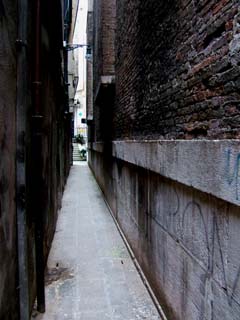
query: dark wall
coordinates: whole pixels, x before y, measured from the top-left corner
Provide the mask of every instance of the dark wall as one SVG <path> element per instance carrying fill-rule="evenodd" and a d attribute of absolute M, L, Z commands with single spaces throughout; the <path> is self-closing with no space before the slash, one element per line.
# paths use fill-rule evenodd
<path fill-rule="evenodd" d="M 0 7 L 0 143 L 0 279 L 0 319 L 19 320 L 19 292 L 18 271 L 18 256 L 16 199 L 20 199 L 26 208 L 27 238 L 27 255 L 29 286 L 29 299 L 31 307 L 35 299 L 36 293 L 36 246 L 35 241 L 36 213 L 40 208 L 43 221 L 43 238 L 44 260 L 46 261 L 54 234 L 58 210 L 61 204 L 62 194 L 71 163 L 71 145 L 70 128 L 71 118 L 66 112 L 62 66 L 62 41 L 63 30 L 61 1 L 41 1 L 42 9 L 40 75 L 41 84 L 40 95 L 40 113 L 43 118 L 42 122 L 41 149 L 36 146 L 34 138 L 35 126 L 33 119 L 35 102 L 33 96 L 34 81 L 35 41 L 35 23 L 36 17 L 33 4 L 29 1 L 29 13 L 27 17 L 28 29 L 26 36 L 27 47 L 24 47 L 27 53 L 24 59 L 26 65 L 24 77 L 27 81 L 24 87 L 24 113 L 17 119 L 19 87 L 23 87 L 16 80 L 22 78 L 17 74 L 20 69 L 17 63 L 19 55 L 22 49 L 15 44 L 18 37 L 18 25 L 19 21 L 17 1 L 10 1 L 0 0 Z M 20 157 L 25 165 L 26 175 L 26 185 L 22 186 L 25 193 L 22 199 L 17 192 L 16 178 L 18 173 L 16 164 Z M 17 121 L 22 121 L 26 123 L 18 126 L 24 128 L 20 135 L 17 129 Z M 19 153 L 19 145 L 24 151 L 25 157 Z M 36 171 L 41 178 L 41 183 L 36 179 Z M 52 19 L 54 15 L 54 24 Z"/>
<path fill-rule="evenodd" d="M 49 5 L 46 1 L 46 11 L 49 14 L 43 22 L 41 66 L 41 77 L 42 81 L 41 98 L 41 112 L 43 117 L 42 130 L 42 173 L 44 188 L 43 198 L 44 204 L 43 211 L 45 216 L 44 219 L 46 235 L 45 240 L 45 245 L 46 255 L 49 250 L 57 216 L 57 211 L 61 202 L 61 197 L 70 166 L 71 159 L 70 154 L 70 132 L 71 117 L 66 112 L 63 77 L 61 65 L 62 59 L 61 24 L 59 20 L 57 26 L 52 25 L 51 15 L 54 14 L 56 7 Z"/>
<path fill-rule="evenodd" d="M 16 111 L 15 113 L 16 104 L 16 52 L 15 41 L 17 37 L 17 7 L 15 1 L 11 1 L 11 6 L 8 1 L 0 1 L 0 319 L 17 319 L 18 306 L 17 275 L 16 227 L 15 185 L 15 153 L 16 141 L 15 136 L 16 132 L 15 127 Z"/>
<path fill-rule="evenodd" d="M 42 224 L 43 232 L 43 250 L 44 260 L 46 263 L 54 234 L 56 225 L 58 211 L 61 205 L 62 195 L 71 164 L 71 116 L 67 112 L 67 104 L 64 86 L 64 79 L 62 63 L 63 61 L 63 48 L 62 50 L 63 37 L 62 13 L 60 1 L 41 1 L 41 28 L 40 51 L 40 114 L 42 117 L 40 128 L 40 145 L 36 145 L 36 125 L 33 121 L 31 116 L 35 114 L 35 101 L 32 97 L 32 104 L 29 113 L 29 120 L 32 124 L 30 128 L 29 149 L 27 169 L 28 183 L 29 188 L 28 201 L 29 206 L 27 212 L 29 227 L 28 247 L 29 253 L 29 267 L 31 303 L 35 300 L 36 276 L 38 272 L 38 262 L 37 264 L 34 257 L 40 253 L 35 253 L 36 248 L 35 239 L 35 233 L 39 226 L 39 220 Z M 32 66 L 30 70 L 30 76 L 33 82 L 34 76 L 34 69 L 35 57 L 33 49 L 29 62 Z M 32 22 L 32 33 L 30 37 L 34 48 L 35 35 L 34 33 L 35 27 L 35 20 L 33 17 Z M 52 20 L 52 16 L 56 16 L 53 24 Z M 34 11 L 30 13 L 34 16 Z M 30 93 L 33 95 L 34 91 Z"/>
<path fill-rule="evenodd" d="M 160 1 L 148 0 L 143 2 L 122 0 L 117 2 L 116 60 L 116 71 L 117 101 L 114 116 L 115 138 L 120 139 L 134 138 L 138 139 L 181 138 L 187 139 L 196 138 L 239 138 L 239 123 L 240 118 L 239 103 L 240 68 L 239 63 L 239 0 L 209 1 Z"/>

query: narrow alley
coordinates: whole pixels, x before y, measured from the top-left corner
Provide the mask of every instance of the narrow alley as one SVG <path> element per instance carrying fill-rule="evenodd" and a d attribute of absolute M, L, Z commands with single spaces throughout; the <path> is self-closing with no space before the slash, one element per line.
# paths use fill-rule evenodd
<path fill-rule="evenodd" d="M 240 36 L 240 0 L 34 0 L 0 0 L 0 320 L 235 320 L 240 320 Z"/>
<path fill-rule="evenodd" d="M 101 192 L 87 164 L 81 163 L 72 167 L 63 198 L 63 202 L 57 225 L 57 229 L 48 261 L 46 283 L 46 314 L 33 313 L 32 319 L 40 320 L 60 320 L 64 319 L 73 320 L 110 320 L 122 319 L 126 320 L 137 319 L 163 319 L 159 314 L 141 278 L 121 237 L 106 205 Z"/>

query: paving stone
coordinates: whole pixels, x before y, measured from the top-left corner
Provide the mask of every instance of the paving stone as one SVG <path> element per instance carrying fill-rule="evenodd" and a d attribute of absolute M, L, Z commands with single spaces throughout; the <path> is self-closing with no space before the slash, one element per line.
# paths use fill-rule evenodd
<path fill-rule="evenodd" d="M 115 320 L 120 319 L 124 320 L 145 319 L 152 320 L 161 319 L 135 267 L 102 197 L 101 193 L 88 167 L 81 164 L 72 167 L 64 195 L 62 208 L 59 217 L 55 236 L 48 262 L 48 271 L 46 277 L 46 313 L 42 315 L 35 313 L 32 319 L 41 320 Z"/>

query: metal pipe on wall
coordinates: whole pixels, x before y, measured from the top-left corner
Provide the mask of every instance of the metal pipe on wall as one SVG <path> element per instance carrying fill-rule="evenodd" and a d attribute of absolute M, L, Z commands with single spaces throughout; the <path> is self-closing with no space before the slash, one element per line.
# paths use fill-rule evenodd
<path fill-rule="evenodd" d="M 18 0 L 18 39 L 16 40 L 17 50 L 17 86 L 16 109 L 16 206 L 17 228 L 17 239 L 18 261 L 19 304 L 19 320 L 25 320 L 29 319 L 30 312 L 29 299 L 29 285 L 28 262 L 27 228 L 26 205 L 26 140 L 25 142 L 26 130 L 27 104 L 28 89 L 27 86 L 27 46 L 28 14 L 28 0 Z"/>
<path fill-rule="evenodd" d="M 40 62 L 41 34 L 41 0 L 37 0 L 36 2 L 35 15 L 35 49 L 34 70 L 34 109 L 35 115 L 39 115 L 40 113 L 40 89 L 41 85 L 40 76 Z"/>
<path fill-rule="evenodd" d="M 43 196 L 42 156 L 42 127 L 43 117 L 41 113 L 41 77 L 40 73 L 41 55 L 41 0 L 37 0 L 35 3 L 35 44 L 34 67 L 33 97 L 34 107 L 32 119 L 33 119 L 33 130 L 32 159 L 34 168 L 33 177 L 33 201 L 35 217 L 35 236 L 36 258 L 36 275 L 37 297 L 37 308 L 39 312 L 44 313 L 45 311 L 45 296 L 44 273 L 45 269 L 44 252 L 44 234 L 43 211 L 43 205 L 44 201 Z"/>

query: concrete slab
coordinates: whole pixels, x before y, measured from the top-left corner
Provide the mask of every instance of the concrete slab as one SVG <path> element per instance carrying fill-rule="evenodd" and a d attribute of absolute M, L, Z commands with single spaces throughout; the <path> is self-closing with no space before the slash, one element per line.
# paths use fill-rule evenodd
<path fill-rule="evenodd" d="M 161 319 L 156 308 L 135 267 L 110 214 L 99 189 L 87 165 L 73 165 L 63 198 L 63 204 L 59 217 L 55 236 L 48 262 L 48 268 L 46 278 L 46 313 L 41 315 L 34 311 L 31 319 L 40 320 L 60 320 L 64 319 L 73 320 L 130 320 L 141 319 L 154 320 Z"/>

